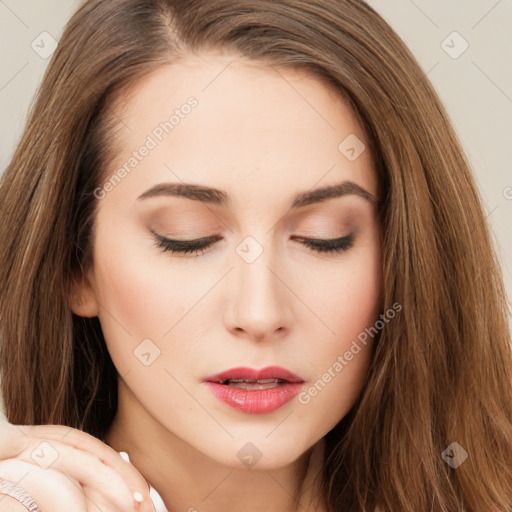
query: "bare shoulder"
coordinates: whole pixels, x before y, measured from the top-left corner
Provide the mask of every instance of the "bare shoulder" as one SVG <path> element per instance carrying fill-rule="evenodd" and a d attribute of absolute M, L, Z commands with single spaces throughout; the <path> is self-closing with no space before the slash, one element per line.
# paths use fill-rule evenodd
<path fill-rule="evenodd" d="M 0 512 L 25 512 L 27 511 L 26 507 L 19 502 L 13 498 L 7 495 L 0 494 Z"/>

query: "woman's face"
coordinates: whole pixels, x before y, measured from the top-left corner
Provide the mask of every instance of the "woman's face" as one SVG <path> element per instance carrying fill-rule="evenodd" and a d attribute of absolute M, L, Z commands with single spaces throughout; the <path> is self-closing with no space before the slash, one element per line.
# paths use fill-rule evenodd
<path fill-rule="evenodd" d="M 246 453 L 260 457 L 259 467 L 280 467 L 292 462 L 333 428 L 352 407 L 367 374 L 373 338 L 362 333 L 378 319 L 381 289 L 379 226 L 373 197 L 378 195 L 376 175 L 362 130 L 347 106 L 317 80 L 301 72 L 279 70 L 228 56 L 203 55 L 166 67 L 145 78 L 126 101 L 117 103 L 119 148 L 108 172 L 95 191 L 98 203 L 94 240 L 94 263 L 75 313 L 99 317 L 108 348 L 121 379 L 120 392 L 131 395 L 134 415 L 143 409 L 159 428 L 215 460 L 234 467 L 243 464 Z M 208 384 L 203 379 L 240 366 L 256 370 L 278 366 L 300 377 L 299 384 L 277 382 Z M 208 238 L 212 243 L 198 252 L 174 253 L 165 238 L 183 242 Z M 318 252 L 304 240 L 340 239 L 338 251 Z M 321 195 L 316 192 L 327 187 L 339 187 Z M 268 378 L 285 376 L 271 370 Z"/>

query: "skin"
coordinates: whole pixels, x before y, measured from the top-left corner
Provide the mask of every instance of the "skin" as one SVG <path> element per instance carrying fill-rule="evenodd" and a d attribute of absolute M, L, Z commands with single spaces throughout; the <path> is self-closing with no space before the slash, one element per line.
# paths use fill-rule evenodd
<path fill-rule="evenodd" d="M 78 512 L 132 512 L 155 512 L 149 496 L 147 482 L 132 464 L 125 462 L 117 452 L 96 438 L 82 431 L 61 425 L 12 425 L 0 418 L 0 476 L 25 490 L 37 504 L 42 512 L 67 512 L 71 510 Z M 0 494 L 0 512 L 13 512 L 19 510 L 21 505 L 12 497 Z M 134 492 L 142 492 L 144 499 L 141 504 L 134 501 Z"/>
<path fill-rule="evenodd" d="M 372 351 L 371 341 L 306 405 L 295 399 L 272 413 L 257 415 L 243 413 L 219 401 L 201 381 L 205 376 L 242 365 L 257 369 L 276 364 L 304 378 L 303 390 L 309 389 L 350 347 L 354 339 L 379 318 L 382 287 L 379 224 L 375 205 L 354 193 L 291 210 L 291 203 L 298 193 L 350 180 L 377 197 L 379 188 L 369 149 L 351 162 L 337 147 L 351 133 L 367 145 L 364 133 L 348 106 L 330 89 L 302 71 L 280 70 L 227 54 L 201 54 L 160 69 L 143 79 L 115 109 L 119 121 L 116 157 L 111 163 L 106 180 L 141 146 L 156 127 L 193 95 L 199 103 L 136 167 L 99 200 L 94 235 L 93 266 L 73 293 L 73 311 L 84 316 L 98 316 L 114 363 L 119 373 L 119 410 L 106 439 L 115 450 L 128 452 L 133 464 L 162 497 L 169 511 L 293 511 L 291 496 L 305 470 L 307 483 L 301 510 L 323 510 L 313 478 L 322 470 L 324 435 L 343 418 L 355 402 L 367 374 Z M 165 196 L 138 199 L 145 191 L 162 182 L 191 183 L 224 190 L 231 200 L 227 207 L 181 197 Z M 200 254 L 173 254 L 157 247 L 151 231 L 170 238 L 186 241 L 219 234 L 221 240 Z M 355 235 L 353 246 L 345 252 L 318 254 L 291 236 L 327 239 L 351 234 Z M 238 245 L 250 235 L 264 250 L 254 262 L 248 264 L 237 252 Z M 262 455 L 250 470 L 236 454 L 250 441 Z M 159 356 L 147 367 L 133 353 L 145 338 L 153 358 L 158 346 Z"/>

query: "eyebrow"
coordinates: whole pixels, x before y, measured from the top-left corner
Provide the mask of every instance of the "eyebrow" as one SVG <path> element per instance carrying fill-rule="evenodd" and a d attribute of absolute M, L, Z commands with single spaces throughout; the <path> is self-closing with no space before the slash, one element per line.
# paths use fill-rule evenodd
<path fill-rule="evenodd" d="M 193 184 L 183 183 L 175 183 L 168 182 L 158 184 L 149 189 L 139 196 L 137 200 L 142 200 L 154 197 L 167 196 L 181 197 L 202 202 L 220 206 L 227 206 L 231 203 L 228 194 L 224 191 L 215 188 Z M 378 200 L 375 196 L 357 184 L 351 181 L 343 181 L 341 183 L 303 192 L 296 196 L 292 201 L 291 208 L 294 209 L 335 198 L 351 195 L 356 195 L 368 201 L 373 205 L 377 204 Z"/>

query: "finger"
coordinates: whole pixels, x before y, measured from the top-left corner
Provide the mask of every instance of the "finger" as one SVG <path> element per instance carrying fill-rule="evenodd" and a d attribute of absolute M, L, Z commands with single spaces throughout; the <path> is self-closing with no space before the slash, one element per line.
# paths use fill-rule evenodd
<path fill-rule="evenodd" d="M 10 459 L 0 462 L 0 475 L 14 482 L 28 492 L 39 507 L 42 512 L 70 512 L 68 510 L 90 512 L 130 512 L 138 509 L 132 504 L 127 506 L 119 501 L 116 497 L 116 490 L 108 486 L 89 487 L 76 480 L 69 475 L 53 468 L 43 468 L 20 459 Z"/>
<path fill-rule="evenodd" d="M 0 422 L 0 460 L 15 457 L 28 446 L 30 439 L 18 426 L 11 424 L 5 420 L 1 419 Z"/>
<path fill-rule="evenodd" d="M 131 464 L 127 462 L 112 448 L 93 436 L 89 434 L 73 428 L 61 425 L 42 425 L 38 426 L 19 426 L 23 432 L 35 438 L 53 440 L 81 450 L 95 456 L 101 461 L 114 470 L 126 483 L 130 491 L 132 501 L 134 493 L 138 492 L 142 495 L 143 501 L 139 508 L 140 512 L 153 512 L 154 508 L 149 493 L 149 485 L 137 469 Z"/>
<path fill-rule="evenodd" d="M 134 499 L 135 488 L 130 488 L 128 475 L 124 477 L 113 468 L 100 459 L 97 455 L 56 440 L 43 440 L 34 447 L 30 447 L 17 457 L 23 460 L 38 465 L 43 468 L 50 467 L 54 470 L 58 471 L 80 483 L 88 496 L 97 493 L 106 496 L 115 509 L 122 511 L 136 510 L 136 503 Z M 149 492 L 146 492 L 146 503 L 150 503 Z M 142 508 L 137 506 L 137 510 L 145 510 Z"/>
<path fill-rule="evenodd" d="M 78 482 L 71 480 L 62 474 L 51 469 L 46 470 L 34 465 L 18 459 L 9 459 L 0 461 L 0 476 L 14 483 L 25 490 L 32 498 L 42 512 L 66 512 L 71 509 L 74 512 L 86 512 L 85 495 Z M 0 495 L 0 501 L 4 496 Z"/>

